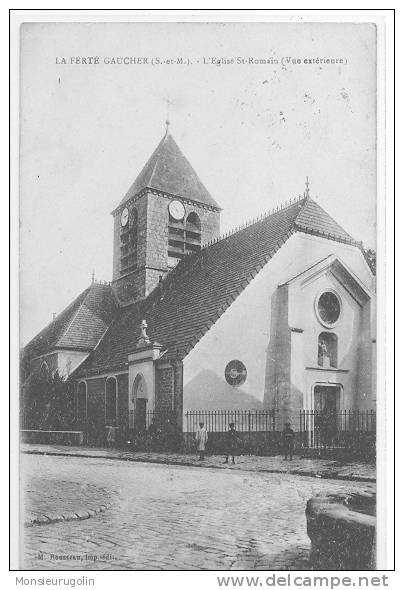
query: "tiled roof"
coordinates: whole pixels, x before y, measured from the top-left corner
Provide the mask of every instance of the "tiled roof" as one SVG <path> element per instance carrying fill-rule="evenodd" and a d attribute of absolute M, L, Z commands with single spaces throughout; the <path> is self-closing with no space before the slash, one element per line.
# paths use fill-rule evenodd
<path fill-rule="evenodd" d="M 23 351 L 24 358 L 34 358 L 57 348 L 66 348 L 80 350 L 92 350 L 97 344 L 111 322 L 117 310 L 117 305 L 110 286 L 95 283 L 86 289 L 60 314 L 32 340 L 27 344 Z"/>
<path fill-rule="evenodd" d="M 318 204 L 318 203 L 309 197 L 306 197 L 304 205 L 295 219 L 295 226 L 300 229 L 318 233 L 331 234 L 334 239 L 339 239 L 351 241 L 354 239 L 322 208 Z"/>
<path fill-rule="evenodd" d="M 84 346 L 94 350 L 76 371 L 73 376 L 82 376 L 124 369 L 127 365 L 129 353 L 135 351 L 141 321 L 146 318 L 148 325 L 148 334 L 151 340 L 160 342 L 165 352 L 164 358 L 184 358 L 284 243 L 295 231 L 304 232 L 360 246 L 314 201 L 308 197 L 296 201 L 267 215 L 235 232 L 208 245 L 198 252 L 181 260 L 156 289 L 145 299 L 115 311 L 111 286 L 93 286 L 88 289 L 47 328 L 33 342 L 39 338 L 46 347 L 51 340 L 60 345 Z"/>
<path fill-rule="evenodd" d="M 110 368 L 123 368 L 127 363 L 128 353 L 134 350 L 139 336 L 139 328 L 142 318 L 147 320 L 149 337 L 159 342 L 166 351 L 165 358 L 184 358 L 194 346 L 231 304 L 292 233 L 295 220 L 304 202 L 298 201 L 285 208 L 206 247 L 197 253 L 182 260 L 174 270 L 170 272 L 159 287 L 152 292 L 147 299 L 122 309 L 117 318 L 89 359 L 77 370 L 80 375 L 101 372 Z"/>
<path fill-rule="evenodd" d="M 166 133 L 156 149 L 122 200 L 120 205 L 123 205 L 126 201 L 146 187 L 158 190 L 204 204 L 219 209 L 219 206 L 204 186 L 189 162 L 182 153 L 180 149 L 170 134 Z"/>

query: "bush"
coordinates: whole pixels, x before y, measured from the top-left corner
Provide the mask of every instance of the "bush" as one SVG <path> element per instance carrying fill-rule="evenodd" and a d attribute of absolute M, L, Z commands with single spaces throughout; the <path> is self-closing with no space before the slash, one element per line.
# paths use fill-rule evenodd
<path fill-rule="evenodd" d="M 24 429 L 53 430 L 69 430 L 73 428 L 74 420 L 74 394 L 73 383 L 68 379 L 64 379 L 57 371 L 52 374 L 45 374 L 39 371 L 32 374 L 24 385 L 21 394 L 20 412 L 22 417 L 22 425 Z"/>

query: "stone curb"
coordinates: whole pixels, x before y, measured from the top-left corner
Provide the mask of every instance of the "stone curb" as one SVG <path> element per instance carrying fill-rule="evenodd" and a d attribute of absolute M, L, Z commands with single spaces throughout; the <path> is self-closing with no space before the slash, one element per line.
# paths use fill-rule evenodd
<path fill-rule="evenodd" d="M 191 467 L 198 467 L 216 469 L 227 469 L 219 465 L 210 465 L 201 463 L 197 464 L 189 461 L 176 461 L 172 459 L 144 458 L 101 455 L 60 452 L 54 451 L 54 452 L 34 450 L 22 450 L 24 454 L 72 457 L 81 458 L 104 459 L 113 460 L 146 463 L 171 465 Z M 273 473 L 291 475 L 297 475 L 316 478 L 373 483 L 376 483 L 376 477 L 353 475 L 341 475 L 337 472 L 333 472 L 290 470 L 272 469 L 258 468 L 256 469 L 235 469 L 235 471 L 245 471 L 263 473 Z"/>
<path fill-rule="evenodd" d="M 307 533 L 311 541 L 311 551 L 310 562 L 314 570 L 371 570 L 375 569 L 374 559 L 376 518 L 375 514 L 376 498 L 375 493 L 362 492 L 346 493 L 324 493 L 318 494 L 307 501 L 306 510 Z"/>
<path fill-rule="evenodd" d="M 40 525 L 54 524 L 54 523 L 78 520 L 85 520 L 104 512 L 112 506 L 113 503 L 109 502 L 93 509 L 82 510 L 75 512 L 72 511 L 60 514 L 56 513 L 52 513 L 42 514 L 37 517 L 35 517 L 24 522 L 24 527 L 30 527 Z"/>

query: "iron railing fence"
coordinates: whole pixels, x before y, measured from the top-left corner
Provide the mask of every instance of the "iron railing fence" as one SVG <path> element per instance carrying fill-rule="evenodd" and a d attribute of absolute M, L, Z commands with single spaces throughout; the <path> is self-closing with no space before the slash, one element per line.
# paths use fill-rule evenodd
<path fill-rule="evenodd" d="M 302 410 L 300 413 L 300 438 L 301 446 L 314 448 L 331 447 L 341 447 L 358 446 L 359 441 L 364 441 L 375 437 L 376 431 L 376 412 L 373 410 L 344 410 L 336 412 L 326 412 L 318 410 Z"/>
<path fill-rule="evenodd" d="M 29 430 L 32 426 L 30 420 L 29 420 L 27 415 L 23 412 L 20 412 L 19 420 L 20 430 Z"/>
<path fill-rule="evenodd" d="M 190 410 L 185 413 L 185 422 L 186 432 L 196 432 L 199 426 L 199 423 L 203 422 L 206 429 L 210 432 L 222 433 L 229 431 L 229 423 L 234 423 L 236 431 L 241 433 L 244 432 L 250 433 L 257 432 L 273 432 L 276 430 L 277 420 L 276 422 L 277 412 L 274 410 L 215 410 L 211 411 L 197 410 Z"/>

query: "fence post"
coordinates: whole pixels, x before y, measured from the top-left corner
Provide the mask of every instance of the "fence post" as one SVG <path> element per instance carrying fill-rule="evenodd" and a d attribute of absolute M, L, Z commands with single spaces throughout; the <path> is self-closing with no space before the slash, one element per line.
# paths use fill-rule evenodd
<path fill-rule="evenodd" d="M 300 447 L 303 447 L 302 441 L 303 443 L 304 432 L 302 437 L 302 410 L 300 410 L 299 413 L 299 431 Z"/>

